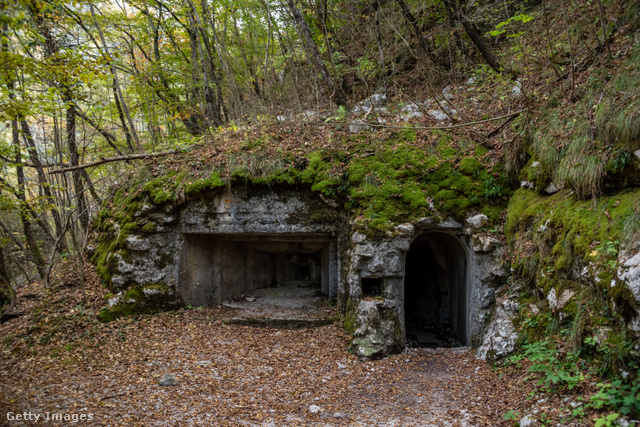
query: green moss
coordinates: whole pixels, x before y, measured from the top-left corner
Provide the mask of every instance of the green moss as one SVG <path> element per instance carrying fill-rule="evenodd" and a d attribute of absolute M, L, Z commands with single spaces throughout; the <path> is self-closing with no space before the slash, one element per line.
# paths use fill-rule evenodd
<path fill-rule="evenodd" d="M 450 146 L 445 142 L 443 141 L 438 145 L 437 150 L 441 158 L 446 160 L 455 158 L 458 154 L 458 150 Z"/>
<path fill-rule="evenodd" d="M 580 200 L 577 196 L 560 193 L 550 196 L 542 196 L 533 190 L 519 189 L 509 203 L 505 232 L 512 249 L 511 265 L 519 275 L 527 279 L 546 295 L 554 288 L 558 297 L 568 288 L 577 291 L 575 301 L 568 302 L 563 309 L 564 317 L 555 318 L 549 325 L 557 329 L 563 324 L 571 323 L 571 345 L 579 349 L 582 336 L 587 333 L 585 320 L 578 315 L 578 308 L 586 304 L 591 304 L 590 313 L 595 311 L 609 313 L 603 324 L 613 327 L 628 322 L 635 313 L 632 307 L 635 301 L 628 288 L 617 282 L 618 255 L 627 240 L 625 234 L 639 235 L 640 221 L 630 227 L 629 220 L 640 207 L 640 189 L 627 190 L 591 201 Z M 599 274 L 596 278 L 597 290 L 566 279 L 574 275 L 573 270 L 577 260 L 578 265 L 590 263 Z M 527 332 L 528 340 L 542 339 L 543 324 Z"/>
<path fill-rule="evenodd" d="M 107 308 L 102 309 L 100 313 L 98 314 L 98 318 L 100 321 L 105 323 L 113 321 L 119 318 L 142 314 L 150 314 L 154 312 L 154 310 L 146 307 L 144 307 L 142 303 L 137 303 L 133 304 L 122 304 Z"/>
<path fill-rule="evenodd" d="M 482 169 L 482 164 L 476 159 L 472 157 L 468 157 L 461 160 L 459 168 L 460 172 L 466 175 L 472 175 L 478 172 Z"/>
<path fill-rule="evenodd" d="M 487 154 L 490 150 L 488 148 L 481 145 L 477 145 L 474 153 L 476 157 L 480 158 Z"/>
<path fill-rule="evenodd" d="M 389 140 L 378 146 L 378 151 L 372 155 L 353 159 L 347 168 L 347 180 L 349 197 L 364 209 L 360 212 L 366 218 L 371 220 L 368 226 L 389 229 L 389 224 L 411 221 L 419 217 L 430 216 L 429 198 L 433 199 L 439 212 L 445 216 L 462 217 L 471 205 L 497 206 L 496 212 L 501 212 L 507 206 L 504 196 L 511 193 L 501 174 L 497 179 L 487 172 L 481 162 L 474 158 L 466 158 L 462 163 L 462 171 L 455 169 L 453 163 L 447 159 L 457 157 L 459 153 L 446 137 L 439 145 L 434 155 L 428 155 L 422 150 L 397 140 Z M 488 192 L 485 182 L 489 183 L 489 189 L 494 192 Z M 498 219 L 498 215 L 492 215 L 491 219 Z"/>
<path fill-rule="evenodd" d="M 357 310 L 352 299 L 349 299 L 346 307 L 343 325 L 346 332 L 352 336 L 355 331 L 357 327 Z"/>
<path fill-rule="evenodd" d="M 104 308 L 98 315 L 99 320 L 103 322 L 109 322 L 122 317 L 146 314 L 151 314 L 165 307 L 167 302 L 166 299 L 170 291 L 168 286 L 160 283 L 153 283 L 140 287 L 134 287 L 130 289 L 122 296 L 121 300 L 118 304 L 108 308 Z M 112 299 L 115 296 L 110 293 Z"/>
<path fill-rule="evenodd" d="M 157 225 L 155 222 L 151 221 L 149 221 L 142 227 L 142 231 L 147 233 L 151 233 L 155 231 L 157 229 Z"/>
<path fill-rule="evenodd" d="M 196 181 L 188 181 L 185 185 L 185 191 L 186 195 L 192 197 L 204 191 L 217 189 L 225 186 L 226 185 L 222 180 L 218 171 L 214 171 L 209 177 L 195 180 Z"/>
<path fill-rule="evenodd" d="M 143 190 L 149 194 L 151 201 L 156 204 L 162 204 L 168 202 L 175 202 L 176 198 L 175 190 L 183 181 L 185 177 L 185 173 L 179 173 L 175 171 L 170 171 L 170 172 L 146 183 L 143 187 Z"/>

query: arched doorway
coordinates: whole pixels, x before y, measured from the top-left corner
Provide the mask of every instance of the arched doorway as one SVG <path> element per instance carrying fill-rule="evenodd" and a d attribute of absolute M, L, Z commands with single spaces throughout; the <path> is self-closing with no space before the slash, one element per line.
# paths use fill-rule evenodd
<path fill-rule="evenodd" d="M 467 256 L 464 248 L 455 235 L 440 231 L 429 231 L 417 237 L 412 243 L 406 257 L 404 288 L 405 323 L 407 336 L 407 345 L 417 347 L 454 347 L 467 344 L 467 315 L 468 311 L 467 284 Z"/>

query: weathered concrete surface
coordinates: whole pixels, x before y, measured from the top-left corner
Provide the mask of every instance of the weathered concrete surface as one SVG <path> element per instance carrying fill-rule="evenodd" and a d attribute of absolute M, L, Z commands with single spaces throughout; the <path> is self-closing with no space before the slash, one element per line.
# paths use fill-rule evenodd
<path fill-rule="evenodd" d="M 127 303 L 124 299 L 132 297 L 131 289 L 146 290 L 134 293 L 138 303 L 154 302 L 154 306 L 204 306 L 219 305 L 235 296 L 248 295 L 294 284 L 310 287 L 327 298 L 337 300 L 339 311 L 345 315 L 348 306 L 352 307 L 353 329 L 353 350 L 360 356 L 372 358 L 401 351 L 406 346 L 405 303 L 406 255 L 416 240 L 428 241 L 434 251 L 443 257 L 442 266 L 447 272 L 451 314 L 443 314 L 442 319 L 450 322 L 462 344 L 476 346 L 483 342 L 485 331 L 500 333 L 485 324 L 493 310 L 496 291 L 503 284 L 506 274 L 499 261 L 503 250 L 501 242 L 483 232 L 486 216 L 472 213 L 463 223 L 453 219 L 435 220 L 427 217 L 412 224 L 400 224 L 388 236 L 371 235 L 352 231 L 345 212 L 336 202 L 309 191 L 286 189 L 273 192 L 267 188 L 235 188 L 230 192 L 188 202 L 180 208 L 144 203 L 135 215 L 140 229 L 125 240 L 126 254 L 112 253 L 117 265 L 110 280 L 115 304 Z M 363 292 L 363 280 L 372 280 L 379 294 L 369 296 Z"/>
<path fill-rule="evenodd" d="M 113 293 L 123 295 L 133 288 L 140 289 L 151 284 L 165 286 L 168 290 L 161 305 L 169 307 L 180 305 L 204 306 L 218 304 L 232 296 L 254 291 L 261 288 L 283 286 L 292 281 L 302 281 L 315 288 L 328 297 L 336 298 L 338 293 L 340 264 L 342 257 L 338 255 L 341 232 L 346 223 L 344 212 L 329 204 L 314 193 L 292 189 L 273 192 L 267 188 L 238 188 L 212 198 L 193 201 L 178 209 L 171 206 L 159 206 L 147 201 L 135 215 L 140 230 L 125 239 L 126 258 L 118 253 L 110 254 L 116 261 L 110 284 Z"/>

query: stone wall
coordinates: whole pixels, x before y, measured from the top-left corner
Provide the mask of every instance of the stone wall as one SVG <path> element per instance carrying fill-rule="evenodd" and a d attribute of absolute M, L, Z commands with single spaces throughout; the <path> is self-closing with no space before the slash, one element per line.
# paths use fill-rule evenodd
<path fill-rule="evenodd" d="M 360 232 L 353 233 L 351 237 L 351 247 L 347 253 L 349 269 L 347 279 L 350 301 L 346 317 L 353 334 L 353 348 L 355 353 L 364 357 L 377 357 L 398 352 L 405 347 L 406 334 L 404 320 L 404 283 L 406 254 L 415 239 L 427 233 L 445 234 L 458 242 L 463 250 L 466 282 L 462 286 L 466 292 L 461 322 L 466 323 L 458 329 L 465 335 L 459 337 L 463 344 L 478 347 L 483 341 L 487 323 L 494 309 L 496 291 L 506 283 L 507 271 L 502 259 L 504 248 L 500 241 L 478 233 L 486 218 L 482 214 L 468 217 L 464 225 L 453 220 L 448 220 L 436 225 L 429 217 L 414 223 L 399 225 L 388 239 L 373 239 Z M 363 294 L 362 278 L 381 278 L 382 287 L 380 297 L 369 297 Z"/>
<path fill-rule="evenodd" d="M 229 192 L 187 203 L 180 210 L 169 204 L 160 206 L 147 202 L 134 214 L 138 228 L 124 240 L 124 249 L 109 254 L 113 266 L 109 286 L 115 295 L 110 301 L 110 305 L 134 304 L 167 308 L 183 305 L 206 305 L 219 304 L 222 299 L 230 295 L 228 287 L 236 286 L 235 292 L 241 293 L 264 285 L 269 278 L 259 276 L 274 259 L 265 252 L 242 250 L 242 244 L 224 244 L 223 236 L 250 236 L 261 239 L 278 236 L 272 252 L 283 252 L 283 246 L 294 241 L 301 245 L 303 253 L 314 247 L 325 266 L 322 288 L 327 295 L 335 298 L 338 292 L 340 264 L 342 257 L 338 255 L 340 241 L 346 222 L 343 212 L 326 203 L 314 193 L 294 190 L 281 190 L 276 193 L 264 188 L 237 188 Z M 238 280 L 234 286 L 232 278 L 225 278 L 226 289 L 220 285 L 219 268 L 222 264 L 229 270 L 250 268 L 247 263 L 253 264 L 250 288 L 243 288 L 247 282 Z M 144 299 L 149 292 L 146 288 L 153 289 L 153 299 Z"/>

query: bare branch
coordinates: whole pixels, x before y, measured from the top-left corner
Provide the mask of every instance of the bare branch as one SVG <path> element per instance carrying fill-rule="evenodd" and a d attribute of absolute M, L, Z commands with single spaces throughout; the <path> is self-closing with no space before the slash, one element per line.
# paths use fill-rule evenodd
<path fill-rule="evenodd" d="M 50 174 L 54 174 L 63 173 L 76 170 L 83 169 L 100 165 L 106 163 L 121 161 L 125 161 L 139 159 L 145 159 L 149 158 L 165 156 L 179 153 L 179 151 L 172 151 L 159 153 L 139 154 L 123 156 L 119 156 L 102 158 L 100 160 L 82 165 L 73 166 L 61 169 L 58 169 L 48 172 Z"/>

